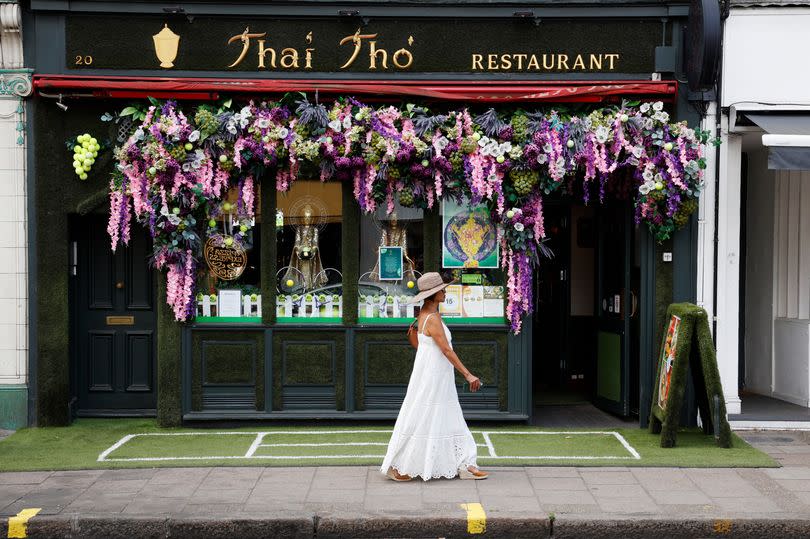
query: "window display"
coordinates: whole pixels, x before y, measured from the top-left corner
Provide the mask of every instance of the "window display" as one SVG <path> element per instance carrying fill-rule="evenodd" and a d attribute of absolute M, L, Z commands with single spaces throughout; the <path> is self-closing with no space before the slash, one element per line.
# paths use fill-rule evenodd
<path fill-rule="evenodd" d="M 396 203 L 391 214 L 387 213 L 386 208 L 379 208 L 374 214 L 363 216 L 361 223 L 360 278 L 358 288 L 358 315 L 361 322 L 388 322 L 412 320 L 420 306 L 408 300 L 417 293 L 416 282 L 423 266 L 423 210 L 416 208 L 405 207 Z"/>
<path fill-rule="evenodd" d="M 199 266 L 196 298 L 198 323 L 217 322 L 261 322 L 260 244 L 257 240 L 260 236 L 261 211 L 258 207 L 260 198 L 257 187 L 257 193 L 253 192 L 254 187 L 253 180 L 249 179 L 230 189 L 222 203 L 210 212 L 206 229 L 207 235 L 203 249 L 204 263 Z"/>
<path fill-rule="evenodd" d="M 277 286 L 276 312 L 279 322 L 305 322 L 340 323 L 342 318 L 342 282 L 341 259 L 342 209 L 342 184 L 337 182 L 327 182 L 299 180 L 293 183 L 289 191 L 278 195 L 276 212 L 277 234 Z"/>
<path fill-rule="evenodd" d="M 500 253 L 497 228 L 490 218 L 490 210 L 483 204 L 474 205 L 465 200 L 457 201 L 448 199 L 442 202 L 442 227 L 441 231 L 442 247 L 442 268 L 451 272 L 456 284 L 447 287 L 445 302 L 440 305 L 440 311 L 446 318 L 469 322 L 502 322 L 505 314 L 503 276 L 499 268 Z"/>

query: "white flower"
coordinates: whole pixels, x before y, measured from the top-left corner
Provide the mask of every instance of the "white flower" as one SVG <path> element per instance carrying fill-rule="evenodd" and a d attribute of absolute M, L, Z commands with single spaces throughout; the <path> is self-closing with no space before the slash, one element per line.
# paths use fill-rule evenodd
<path fill-rule="evenodd" d="M 522 232 L 525 228 L 522 222 L 516 222 L 514 225 L 514 229 L 519 232 Z"/>
<path fill-rule="evenodd" d="M 647 113 L 650 109 L 650 104 L 648 103 L 643 103 L 640 107 L 639 111 L 640 110 L 643 113 Z"/>
<path fill-rule="evenodd" d="M 657 112 L 654 116 L 654 118 L 662 123 L 667 123 L 669 120 L 669 114 L 666 112 L 661 111 L 663 112 Z"/>
<path fill-rule="evenodd" d="M 256 122 L 256 126 L 260 128 L 260 129 L 264 129 L 268 128 L 270 124 L 270 120 L 267 118 L 261 118 Z"/>
<path fill-rule="evenodd" d="M 650 182 L 654 180 L 653 179 L 654 175 L 652 170 L 648 168 L 646 168 L 642 174 L 643 178 L 646 182 Z"/>
<path fill-rule="evenodd" d="M 484 136 L 480 138 L 478 142 L 479 147 L 484 147 L 488 144 L 490 143 L 490 139 L 488 137 Z"/>
<path fill-rule="evenodd" d="M 548 155 L 544 153 L 538 154 L 538 155 L 536 159 L 537 163 L 542 164 L 544 164 L 548 162 Z"/>
<path fill-rule="evenodd" d="M 450 141 L 444 136 L 440 136 L 436 141 L 436 146 L 440 149 L 438 150 L 443 150 L 449 145 Z"/>
<path fill-rule="evenodd" d="M 643 129 L 650 130 L 653 128 L 654 124 L 653 120 L 648 117 L 646 117 L 642 119 L 642 125 Z"/>
<path fill-rule="evenodd" d="M 607 126 L 599 125 L 596 130 L 595 133 L 596 138 L 599 143 L 605 143 L 608 139 L 610 132 Z"/>
<path fill-rule="evenodd" d="M 335 120 L 329 122 L 328 125 L 332 130 L 339 132 L 341 131 L 342 127 L 341 123 L 339 119 L 335 119 Z"/>
<path fill-rule="evenodd" d="M 137 141 L 142 141 L 144 138 L 144 130 L 140 127 L 135 131 L 134 136 Z"/>
<path fill-rule="evenodd" d="M 488 143 L 482 148 L 481 152 L 483 155 L 498 156 L 498 144 L 496 141 L 488 139 Z"/>
<path fill-rule="evenodd" d="M 639 187 L 639 191 L 642 195 L 646 195 L 647 194 L 651 191 L 654 186 L 653 184 L 648 183 L 644 183 Z"/>
<path fill-rule="evenodd" d="M 654 111 L 662 111 L 663 109 L 663 102 L 660 101 L 653 103 L 652 107 Z"/>
<path fill-rule="evenodd" d="M 351 126 L 351 120 L 352 120 L 351 116 L 347 114 L 344 118 L 342 124 L 344 129 L 349 129 Z"/>
<path fill-rule="evenodd" d="M 278 132 L 279 137 L 280 139 L 284 139 L 288 136 L 289 132 L 289 130 L 287 128 L 281 127 Z"/>
<path fill-rule="evenodd" d="M 505 142 L 501 144 L 500 144 L 498 148 L 499 155 L 502 155 L 510 152 L 512 148 L 512 146 L 510 142 Z"/>
<path fill-rule="evenodd" d="M 660 173 L 656 173 L 654 177 L 654 182 L 663 182 L 663 178 L 661 174 Z"/>
<path fill-rule="evenodd" d="M 194 142 L 200 139 L 200 132 L 199 130 L 195 130 L 190 133 L 189 138 L 188 137 L 189 142 Z"/>
<path fill-rule="evenodd" d="M 639 158 L 641 157 L 643 152 L 643 148 L 639 146 L 633 148 L 632 153 L 635 158 Z"/>

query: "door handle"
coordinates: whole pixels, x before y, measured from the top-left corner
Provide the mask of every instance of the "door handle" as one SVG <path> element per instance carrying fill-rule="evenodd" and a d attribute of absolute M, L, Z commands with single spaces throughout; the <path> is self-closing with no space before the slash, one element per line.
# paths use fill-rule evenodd
<path fill-rule="evenodd" d="M 119 289 L 119 290 L 124 288 L 124 282 L 122 281 L 120 281 L 116 283 L 116 288 Z"/>
<path fill-rule="evenodd" d="M 637 312 L 638 304 L 638 299 L 636 295 L 633 290 L 630 290 L 631 298 L 631 309 L 630 318 L 634 318 Z"/>

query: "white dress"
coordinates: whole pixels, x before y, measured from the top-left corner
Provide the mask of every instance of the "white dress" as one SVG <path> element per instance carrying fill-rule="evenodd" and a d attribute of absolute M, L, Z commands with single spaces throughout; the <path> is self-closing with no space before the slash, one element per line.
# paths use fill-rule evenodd
<path fill-rule="evenodd" d="M 455 384 L 454 367 L 444 355 L 432 337 L 424 335 L 420 330 L 418 334 L 418 347 L 406 395 L 400 410 L 381 470 L 383 474 L 393 467 L 399 474 L 420 477 L 426 481 L 433 478 L 454 478 L 460 468 L 476 466 L 477 448 L 473 437 L 464 420 Z M 442 321 L 447 340 L 452 347 L 451 333 Z"/>

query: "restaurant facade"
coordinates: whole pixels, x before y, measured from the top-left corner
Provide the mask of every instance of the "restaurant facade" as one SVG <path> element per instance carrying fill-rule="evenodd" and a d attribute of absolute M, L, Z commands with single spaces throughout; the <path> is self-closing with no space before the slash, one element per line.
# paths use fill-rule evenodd
<path fill-rule="evenodd" d="M 698 214 L 672 207 L 667 218 L 648 227 L 637 198 L 663 188 L 666 165 L 643 174 L 644 152 L 601 164 L 589 179 L 580 140 L 606 149 L 610 143 L 587 134 L 608 116 L 607 129 L 686 122 L 700 128 L 705 95 L 681 83 L 697 49 L 706 49 L 686 26 L 704 11 L 680 2 L 615 2 L 603 7 L 553 3 L 335 3 L 83 2 L 32 0 L 23 13 L 26 64 L 34 68 L 34 94 L 28 101 L 28 173 L 30 256 L 29 423 L 61 426 L 77 416 L 156 416 L 162 426 L 209 420 L 328 419 L 394 419 L 407 385 L 413 355 L 404 334 L 419 307 L 410 303 L 419 274 L 437 270 L 456 280 L 443 307 L 458 355 L 484 383 L 481 393 L 460 395 L 467 419 L 529 421 L 549 395 L 578 394 L 609 412 L 647 422 L 667 304 L 697 299 Z M 649 137 L 658 152 L 678 152 L 686 167 L 689 128 L 659 127 L 673 139 Z M 549 176 L 540 130 L 560 139 L 560 177 Z M 533 143 L 541 148 L 526 169 L 517 166 Z"/>

